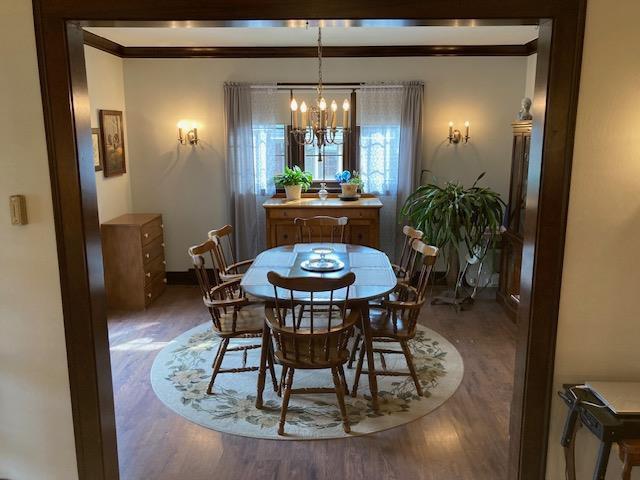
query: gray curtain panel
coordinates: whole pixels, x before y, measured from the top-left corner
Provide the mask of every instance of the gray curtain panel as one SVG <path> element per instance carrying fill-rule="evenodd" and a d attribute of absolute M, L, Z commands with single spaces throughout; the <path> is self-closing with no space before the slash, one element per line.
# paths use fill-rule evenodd
<path fill-rule="evenodd" d="M 424 91 L 424 82 L 407 82 L 403 85 L 400 124 L 399 160 L 398 165 L 398 183 L 396 209 L 396 243 L 396 255 L 399 255 L 402 242 L 402 232 L 399 223 L 401 219 L 400 213 L 403 205 L 407 198 L 419 185 L 422 166 L 422 114 Z"/>
<path fill-rule="evenodd" d="M 253 154 L 252 107 L 251 86 L 247 84 L 235 83 L 225 83 L 224 88 L 224 94 L 226 141 L 226 172 L 229 191 L 229 218 L 235 230 L 235 250 L 239 260 L 253 258 L 258 250 L 258 240 L 256 234 L 258 227 L 258 221 L 256 208 L 255 173 Z"/>

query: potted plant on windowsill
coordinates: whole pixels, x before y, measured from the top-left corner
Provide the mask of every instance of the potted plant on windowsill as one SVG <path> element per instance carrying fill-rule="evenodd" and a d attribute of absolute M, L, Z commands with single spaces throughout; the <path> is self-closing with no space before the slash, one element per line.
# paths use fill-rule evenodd
<path fill-rule="evenodd" d="M 347 171 L 349 170 L 345 170 L 336 174 L 336 180 L 340 182 L 340 186 L 342 191 L 342 197 L 349 198 L 357 196 L 358 189 L 362 190 L 364 184 L 358 172 L 354 170 L 353 172 Z"/>
<path fill-rule="evenodd" d="M 302 191 L 306 191 L 311 185 L 312 181 L 312 177 L 311 173 L 303 171 L 296 165 L 292 168 L 285 167 L 284 172 L 274 177 L 274 182 L 276 186 L 281 188 L 284 187 L 286 194 L 286 198 L 289 200 L 300 200 Z"/>
<path fill-rule="evenodd" d="M 434 302 L 454 304 L 458 306 L 469 299 L 459 297 L 459 285 L 461 281 L 461 272 L 459 259 L 460 249 L 464 247 L 468 255 L 481 259 L 487 252 L 489 247 L 499 233 L 502 225 L 505 205 L 499 194 L 489 188 L 476 186 L 484 176 L 483 172 L 469 189 L 456 182 L 448 182 L 442 187 L 432 183 L 418 187 L 407 199 L 401 211 L 402 216 L 407 219 L 413 227 L 424 232 L 425 241 L 443 250 L 447 266 L 447 283 L 449 290 L 446 294 L 436 298 Z"/>

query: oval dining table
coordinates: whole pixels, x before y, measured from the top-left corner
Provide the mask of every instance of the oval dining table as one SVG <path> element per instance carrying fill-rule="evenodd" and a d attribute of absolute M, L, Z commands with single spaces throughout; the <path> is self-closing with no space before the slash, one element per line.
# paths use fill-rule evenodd
<path fill-rule="evenodd" d="M 378 410 L 378 400 L 377 387 L 369 312 L 369 301 L 383 297 L 395 289 L 397 280 L 388 257 L 381 251 L 360 245 L 322 243 L 310 243 L 281 246 L 267 250 L 259 254 L 243 276 L 241 286 L 246 293 L 269 302 L 275 301 L 274 287 L 267 280 L 267 273 L 274 270 L 281 275 L 289 277 L 316 277 L 333 278 L 342 276 L 350 271 L 355 273 L 356 277 L 354 284 L 349 288 L 348 297 L 351 308 L 360 308 L 363 339 L 366 346 L 367 370 L 373 410 Z M 301 266 L 302 261 L 319 257 L 311 251 L 317 247 L 330 247 L 334 252 L 327 256 L 338 259 L 344 263 L 343 269 L 334 272 L 320 273 L 304 270 Z M 256 407 L 262 408 L 266 375 L 267 353 L 270 342 L 270 331 L 265 321 L 263 328 L 261 356 L 257 386 Z M 339 299 L 345 292 L 336 291 L 333 299 Z M 317 301 L 322 302 L 322 298 L 314 297 Z"/>

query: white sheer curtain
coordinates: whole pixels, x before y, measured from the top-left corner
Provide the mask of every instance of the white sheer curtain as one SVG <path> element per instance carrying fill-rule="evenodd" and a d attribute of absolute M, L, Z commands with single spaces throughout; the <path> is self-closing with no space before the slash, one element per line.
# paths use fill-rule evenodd
<path fill-rule="evenodd" d="M 373 193 L 379 196 L 384 206 L 381 211 L 381 249 L 394 259 L 401 243 L 400 237 L 399 214 L 405 200 L 417 185 L 419 173 L 421 169 L 421 155 L 423 82 L 410 82 L 402 85 L 367 84 L 362 86 L 358 99 L 358 104 L 360 131 L 360 171 L 367 193 Z"/>
<path fill-rule="evenodd" d="M 271 179 L 276 172 L 282 169 L 274 159 L 277 142 L 278 131 L 276 119 L 277 103 L 276 88 L 269 86 L 258 86 L 242 83 L 226 83 L 224 87 L 225 101 L 226 157 L 226 169 L 229 188 L 229 218 L 235 229 L 235 248 L 239 259 L 252 258 L 266 247 L 265 217 L 262 203 L 275 192 Z M 280 136 L 284 144 L 284 136 Z"/>

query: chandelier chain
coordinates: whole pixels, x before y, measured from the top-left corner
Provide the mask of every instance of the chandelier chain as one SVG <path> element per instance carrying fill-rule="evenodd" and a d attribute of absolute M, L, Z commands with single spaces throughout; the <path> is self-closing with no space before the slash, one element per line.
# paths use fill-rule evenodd
<path fill-rule="evenodd" d="M 318 77 L 319 79 L 317 91 L 318 95 L 318 100 L 321 98 L 323 90 L 322 71 L 322 30 L 320 26 L 318 28 Z"/>

